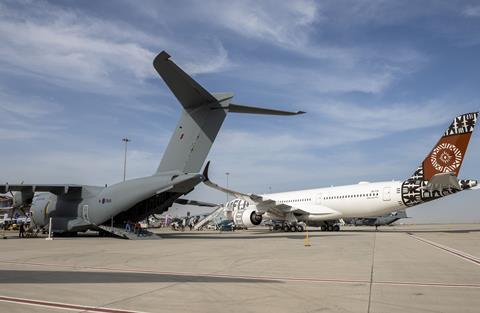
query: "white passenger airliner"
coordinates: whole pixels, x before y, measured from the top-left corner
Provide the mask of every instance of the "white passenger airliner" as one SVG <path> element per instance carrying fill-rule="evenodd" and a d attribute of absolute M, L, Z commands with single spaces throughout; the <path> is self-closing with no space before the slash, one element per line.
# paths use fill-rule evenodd
<path fill-rule="evenodd" d="M 204 183 L 213 188 L 234 195 L 236 199 L 226 204 L 227 209 L 232 211 L 234 221 L 237 226 L 250 227 L 258 225 L 266 218 L 285 221 L 283 227 L 284 231 L 302 231 L 303 227 L 298 225 L 298 221 L 319 222 L 324 222 L 327 230 L 339 230 L 339 225 L 334 225 L 334 221 L 343 218 L 378 216 L 410 207 L 464 190 L 471 189 L 478 189 L 478 182 L 474 180 L 461 180 L 457 178 L 469 141 L 477 120 L 478 112 L 457 116 L 435 146 L 411 177 L 403 181 L 393 181 L 372 183 L 364 182 L 353 185 L 303 190 L 260 195 L 242 193 L 222 187 L 210 181 L 208 177 L 208 162 L 203 174 L 205 179 Z"/>

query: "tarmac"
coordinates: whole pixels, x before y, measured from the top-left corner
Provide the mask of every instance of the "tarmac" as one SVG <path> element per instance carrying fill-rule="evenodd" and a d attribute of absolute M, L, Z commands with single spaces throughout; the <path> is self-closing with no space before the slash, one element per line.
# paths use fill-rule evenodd
<path fill-rule="evenodd" d="M 339 232 L 321 232 L 312 228 L 309 232 L 309 246 L 305 246 L 305 233 L 278 233 L 264 229 L 219 233 L 214 231 L 186 232 L 161 231 L 158 240 L 126 240 L 88 235 L 71 238 L 56 238 L 49 242 L 45 238 L 25 239 L 15 238 L 16 233 L 7 233 L 8 240 L 0 240 L 0 312 L 230 312 L 473 312 L 480 312 L 480 224 L 460 224 L 456 225 L 409 225 L 379 228 L 378 233 L 371 227 L 345 227 Z"/>

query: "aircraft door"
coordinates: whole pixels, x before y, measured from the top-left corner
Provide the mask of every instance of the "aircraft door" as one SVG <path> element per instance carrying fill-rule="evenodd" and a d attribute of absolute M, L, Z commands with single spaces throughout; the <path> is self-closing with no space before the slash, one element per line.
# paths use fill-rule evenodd
<path fill-rule="evenodd" d="M 383 201 L 390 201 L 391 199 L 391 187 L 384 187 L 383 192 Z"/>
<path fill-rule="evenodd" d="M 82 210 L 82 217 L 85 221 L 89 221 L 88 212 L 88 205 L 83 205 Z"/>
<path fill-rule="evenodd" d="M 316 196 L 315 203 L 320 205 L 321 203 L 322 205 L 322 194 L 317 194 Z"/>

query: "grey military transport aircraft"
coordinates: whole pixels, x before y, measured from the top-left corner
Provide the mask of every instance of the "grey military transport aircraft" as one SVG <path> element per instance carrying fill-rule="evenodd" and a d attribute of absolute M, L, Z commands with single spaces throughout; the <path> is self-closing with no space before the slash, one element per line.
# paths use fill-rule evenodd
<path fill-rule="evenodd" d="M 372 217 L 354 218 L 348 219 L 343 219 L 346 224 L 350 224 L 356 226 L 385 226 L 390 225 L 397 221 L 401 219 L 408 218 L 405 210 L 401 210 L 389 213 L 380 216 Z"/>
<path fill-rule="evenodd" d="M 53 233 L 74 233 L 90 229 L 107 231 L 119 235 L 125 221 L 139 222 L 152 214 L 159 214 L 165 211 L 175 202 L 188 205 L 189 200 L 179 199 L 193 190 L 195 186 L 203 181 L 204 177 L 199 172 L 228 112 L 276 115 L 297 115 L 305 112 L 291 112 L 241 105 L 232 103 L 233 93 L 210 93 L 170 60 L 170 55 L 163 50 L 153 61 L 153 66 L 183 107 L 181 117 L 175 129 L 156 172 L 152 176 L 129 180 L 105 187 L 69 184 L 8 184 L 0 185 L 0 193 L 12 193 L 15 207 L 31 204 L 31 212 L 32 222 L 39 227 L 47 226 L 51 217 Z"/>

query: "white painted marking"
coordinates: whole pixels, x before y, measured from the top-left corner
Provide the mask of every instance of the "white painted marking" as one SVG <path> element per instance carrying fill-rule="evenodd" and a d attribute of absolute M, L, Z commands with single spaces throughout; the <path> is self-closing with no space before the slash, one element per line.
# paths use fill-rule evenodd
<path fill-rule="evenodd" d="M 441 250 L 445 251 L 462 259 L 474 264 L 478 266 L 480 266 L 480 258 L 477 257 L 466 253 L 462 251 L 457 250 L 429 240 L 416 236 L 411 233 L 407 233 L 409 236 L 417 240 L 428 244 Z"/>
<path fill-rule="evenodd" d="M 112 308 L 102 307 L 89 306 L 74 304 L 58 302 L 47 301 L 34 299 L 30 299 L 14 297 L 2 296 L 0 294 L 0 302 L 5 302 L 26 305 L 40 307 L 54 308 L 57 309 L 71 311 L 99 312 L 104 313 L 144 313 L 146 312 L 126 310 Z"/>

